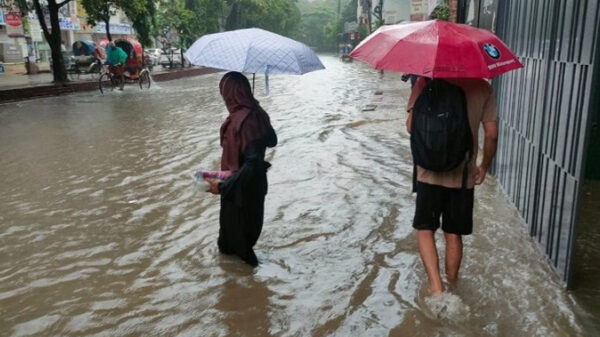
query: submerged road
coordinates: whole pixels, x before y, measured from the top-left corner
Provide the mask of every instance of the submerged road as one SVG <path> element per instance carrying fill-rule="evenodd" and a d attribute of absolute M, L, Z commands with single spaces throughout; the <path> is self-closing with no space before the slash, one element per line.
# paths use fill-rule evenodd
<path fill-rule="evenodd" d="M 410 88 L 393 73 L 380 80 L 378 72 L 360 64 L 348 64 L 325 55 L 326 70 L 299 76 L 272 76 L 270 96 L 264 97 L 262 76 L 257 79 L 257 97 L 268 112 L 281 142 L 267 155 L 272 164 L 263 233 L 255 249 L 261 264 L 254 270 L 234 258 L 217 253 L 219 198 L 197 190 L 189 175 L 195 168 L 217 169 L 220 156 L 218 129 L 227 114 L 217 88 L 221 73 L 159 84 L 144 92 L 133 86 L 104 96 L 96 92 L 0 105 L 0 336 L 490 336 L 592 336 L 585 313 L 575 299 L 565 291 L 530 238 L 520 218 L 491 177 L 476 193 L 474 235 L 465 239 L 465 256 L 460 283 L 438 304 L 426 298 L 426 281 L 411 225 L 415 197 L 411 192 L 412 166 L 403 110 Z M 375 111 L 362 111 L 369 104 L 377 105 Z"/>

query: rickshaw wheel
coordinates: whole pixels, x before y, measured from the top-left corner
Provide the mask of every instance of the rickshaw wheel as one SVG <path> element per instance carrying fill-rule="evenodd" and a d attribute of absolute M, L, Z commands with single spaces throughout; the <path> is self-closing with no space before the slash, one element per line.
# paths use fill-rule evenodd
<path fill-rule="evenodd" d="M 88 72 L 93 80 L 97 78 L 100 74 L 102 70 L 102 66 L 97 63 L 92 63 L 89 68 L 88 71 Z"/>
<path fill-rule="evenodd" d="M 140 74 L 138 80 L 138 82 L 141 90 L 145 88 L 149 89 L 151 85 L 151 80 L 149 71 L 147 69 L 143 69 Z"/>
<path fill-rule="evenodd" d="M 99 79 L 99 88 L 102 94 L 106 91 L 113 91 L 116 85 L 116 81 L 112 75 L 113 74 L 107 73 L 102 74 Z"/>
<path fill-rule="evenodd" d="M 74 70 L 70 70 L 69 72 L 68 70 L 68 76 L 71 81 L 75 81 L 80 79 L 80 74 L 79 72 Z"/>

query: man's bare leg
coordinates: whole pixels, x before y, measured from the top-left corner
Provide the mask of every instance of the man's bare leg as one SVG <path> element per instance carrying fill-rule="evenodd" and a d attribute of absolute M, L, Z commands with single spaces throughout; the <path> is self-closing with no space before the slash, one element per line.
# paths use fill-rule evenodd
<path fill-rule="evenodd" d="M 430 230 L 417 230 L 417 238 L 419 250 L 429 281 L 430 292 L 434 295 L 441 294 L 443 291 L 443 287 L 440 275 L 439 266 L 439 261 L 435 243 L 434 232 Z"/>
<path fill-rule="evenodd" d="M 120 68 L 119 66 L 120 77 L 121 79 L 120 90 L 123 90 L 124 86 L 124 68 L 122 65 Z"/>
<path fill-rule="evenodd" d="M 445 264 L 446 274 L 449 282 L 453 283 L 457 281 L 462 258 L 463 247 L 462 240 L 462 236 L 460 235 L 449 233 L 444 233 L 446 244 L 446 251 Z"/>

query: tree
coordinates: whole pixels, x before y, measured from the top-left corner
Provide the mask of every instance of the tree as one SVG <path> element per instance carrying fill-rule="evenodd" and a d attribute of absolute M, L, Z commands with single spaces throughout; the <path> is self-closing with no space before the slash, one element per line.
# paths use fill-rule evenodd
<path fill-rule="evenodd" d="M 40 0 L 33 0 L 33 5 L 45 37 L 49 45 L 50 45 L 53 65 L 53 81 L 59 83 L 68 81 L 64 65 L 64 62 L 61 51 L 61 34 L 58 15 L 59 9 L 73 0 L 62 0 L 61 2 L 57 2 L 57 0 L 47 0 L 47 8 L 50 20 L 50 26 L 49 28 L 45 20 L 44 12 L 40 3 Z"/>
<path fill-rule="evenodd" d="M 152 42 L 151 37 L 155 28 L 157 25 L 156 15 L 157 15 L 156 0 L 137 0 L 135 1 L 131 1 L 127 3 L 124 8 L 125 13 L 132 22 L 133 27 L 135 30 L 139 41 L 143 47 L 151 46 Z"/>
<path fill-rule="evenodd" d="M 322 50 L 331 50 L 335 44 L 335 40 L 330 32 L 330 27 L 329 23 L 335 21 L 335 14 L 332 10 L 321 7 L 317 7 L 306 11 L 308 12 L 302 14 L 300 26 L 298 31 L 295 37 L 309 46 Z"/>
<path fill-rule="evenodd" d="M 181 49 L 182 67 L 183 65 L 183 50 L 188 47 L 200 37 L 205 34 L 218 32 L 220 28 L 220 19 L 222 15 L 223 7 L 223 0 L 173 0 L 167 1 L 163 0 L 159 8 L 157 23 L 158 34 L 166 39 L 170 45 Z"/>
<path fill-rule="evenodd" d="M 87 14 L 87 21 L 89 25 L 95 26 L 100 22 L 104 22 L 106 26 L 106 34 L 109 41 L 112 41 L 112 37 L 110 33 L 110 25 L 109 23 L 111 16 L 115 15 L 117 6 L 117 0 L 82 0 L 82 5 L 85 10 Z"/>
<path fill-rule="evenodd" d="M 188 26 L 194 15 L 194 13 L 186 9 L 182 1 L 174 0 L 176 1 L 163 1 L 160 6 L 157 21 L 157 35 L 161 36 L 164 40 L 168 40 L 169 45 L 178 46 L 180 42 L 179 34 L 184 33 L 188 30 Z"/>
<path fill-rule="evenodd" d="M 181 47 L 188 47 L 200 37 L 205 34 L 218 32 L 220 28 L 220 17 L 222 16 L 223 6 L 223 0 L 183 0 L 183 7 L 187 14 L 181 26 L 178 30 Z"/>
<path fill-rule="evenodd" d="M 88 15 L 87 20 L 90 25 L 95 25 L 99 22 L 104 22 L 106 26 L 106 34 L 109 41 L 113 41 L 110 32 L 110 25 L 109 23 L 111 16 L 115 15 L 117 9 L 122 9 L 125 13 L 127 17 L 131 20 L 140 40 L 140 43 L 144 46 L 151 44 L 151 33 L 155 24 L 156 5 L 154 0 L 82 0 L 82 4 Z"/>
<path fill-rule="evenodd" d="M 299 10 L 294 0 L 227 0 L 229 11 L 225 24 L 227 30 L 256 27 L 271 31 L 283 35 L 290 36 L 298 26 L 301 18 Z"/>
<path fill-rule="evenodd" d="M 450 21 L 450 9 L 448 5 L 444 4 L 436 6 L 430 15 L 430 19 L 438 19 L 446 21 Z"/>
<path fill-rule="evenodd" d="M 338 38 L 343 31 L 344 23 L 350 21 L 356 21 L 356 16 L 357 0 L 311 0 L 302 0 L 297 4 L 302 13 L 298 32 L 294 37 L 312 47 L 322 50 L 330 51 L 337 49 Z M 337 10 L 341 10 L 339 14 Z"/>

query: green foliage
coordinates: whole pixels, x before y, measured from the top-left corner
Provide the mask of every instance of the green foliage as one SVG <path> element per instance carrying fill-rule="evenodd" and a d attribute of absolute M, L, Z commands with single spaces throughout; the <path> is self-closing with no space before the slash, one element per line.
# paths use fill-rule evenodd
<path fill-rule="evenodd" d="M 161 37 L 166 38 L 172 46 L 187 47 L 204 34 L 218 32 L 220 28 L 220 18 L 222 17 L 223 5 L 223 0 L 181 0 L 167 1 L 163 0 L 160 6 L 157 17 L 157 24 L 156 34 Z"/>
<path fill-rule="evenodd" d="M 350 1 L 346 3 L 342 12 L 342 21 L 345 22 L 356 22 L 357 20 L 357 10 L 358 0 L 350 0 Z"/>
<path fill-rule="evenodd" d="M 296 30 L 300 21 L 300 11 L 293 0 L 227 0 L 229 12 L 225 24 L 225 29 L 230 30 L 255 27 L 260 28 L 284 35 L 289 36 Z"/>
<path fill-rule="evenodd" d="M 321 50 L 329 50 L 334 49 L 336 45 L 337 27 L 335 26 L 336 18 L 336 13 L 329 9 L 322 7 L 316 7 L 302 14 L 301 19 L 300 26 L 295 38 L 312 47 Z"/>
<path fill-rule="evenodd" d="M 132 25 L 136 32 L 138 39 L 142 46 L 147 47 L 152 45 L 152 36 L 157 23 L 156 16 L 157 12 L 155 0 L 131 0 L 122 7 L 128 18 L 132 21 Z"/>
<path fill-rule="evenodd" d="M 146 47 L 152 43 L 151 35 L 155 22 L 156 7 L 155 0 L 82 0 L 82 5 L 87 13 L 87 22 L 93 26 L 100 22 L 105 22 L 107 25 L 107 37 L 111 40 L 109 22 L 111 16 L 115 14 L 117 9 L 121 9 L 132 22 L 133 26 L 136 31 L 141 44 Z"/>
<path fill-rule="evenodd" d="M 357 0 L 343 0 L 339 3 L 341 12 L 338 16 L 338 0 L 300 0 L 298 6 L 302 11 L 301 21 L 297 32 L 294 37 L 306 44 L 319 50 L 332 51 L 337 49 L 338 35 L 343 32 L 345 22 L 356 21 L 356 16 Z"/>
<path fill-rule="evenodd" d="M 85 10 L 87 14 L 87 20 L 88 24 L 92 25 L 96 25 L 100 22 L 108 22 L 111 16 L 115 14 L 117 6 L 117 0 L 82 0 L 82 5 Z"/>
<path fill-rule="evenodd" d="M 442 20 L 449 21 L 450 17 L 450 9 L 448 5 L 439 5 L 435 7 L 430 16 L 433 19 L 438 19 Z"/>

